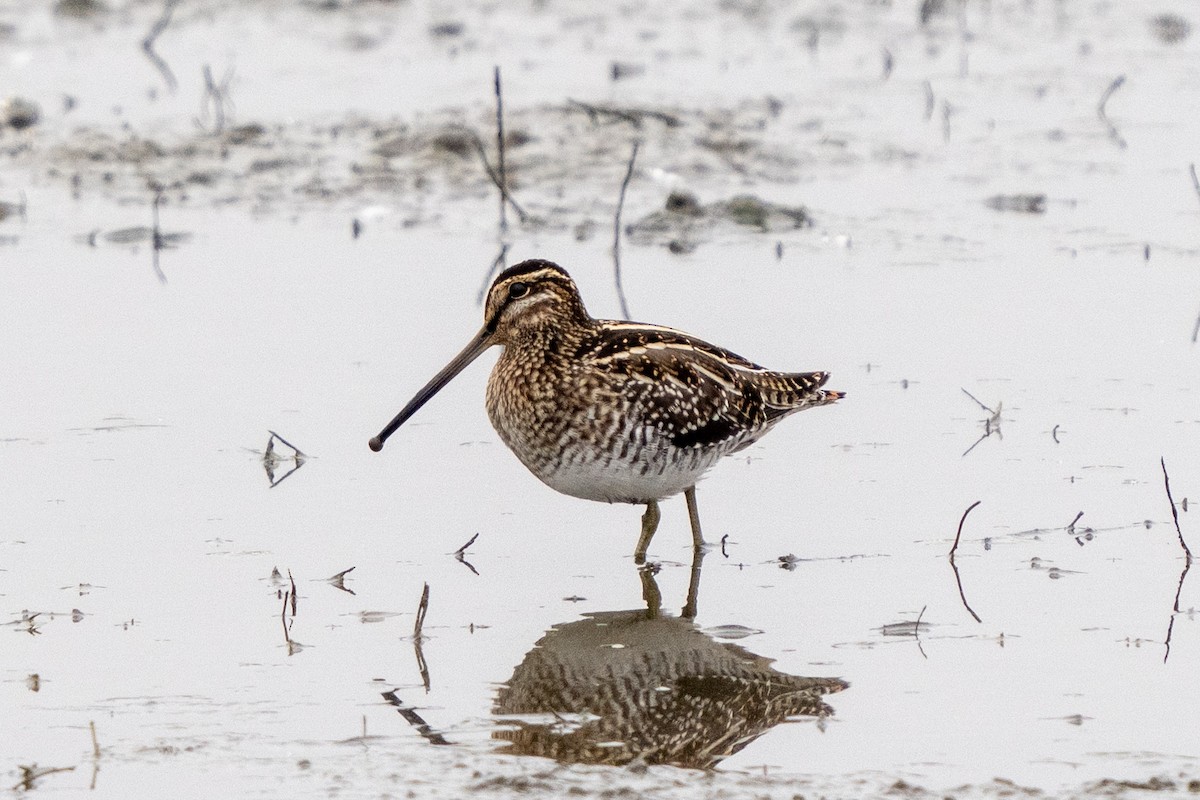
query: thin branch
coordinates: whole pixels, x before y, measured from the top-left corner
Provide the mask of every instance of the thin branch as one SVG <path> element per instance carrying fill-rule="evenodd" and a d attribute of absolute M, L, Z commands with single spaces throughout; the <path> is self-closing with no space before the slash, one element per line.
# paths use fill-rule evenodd
<path fill-rule="evenodd" d="M 1179 542 L 1185 554 L 1187 564 L 1190 565 L 1193 559 L 1192 554 L 1182 535 L 1176 506 L 1171 493 L 1169 482 L 1169 478 L 1165 464 L 1165 458 L 1160 458 L 1164 480 L 1164 484 L 1169 503 L 1170 503 L 1173 520 Z"/>
<path fill-rule="evenodd" d="M 498 153 L 498 181 L 501 194 L 499 210 L 500 214 L 500 226 L 501 234 L 506 233 L 508 228 L 506 212 L 507 185 L 505 155 L 505 140 L 503 122 L 503 106 L 500 68 L 497 64 L 494 68 L 494 91 L 496 99 L 496 126 Z"/>
<path fill-rule="evenodd" d="M 1119 147 L 1123 149 L 1127 146 L 1125 141 L 1108 117 L 1106 113 L 1106 104 L 1114 92 L 1122 86 L 1125 80 L 1125 75 L 1120 75 L 1109 85 L 1102 95 L 1098 105 L 1097 111 L 1098 117 L 1102 123 L 1106 126 L 1109 136 Z"/>
<path fill-rule="evenodd" d="M 142 42 L 142 49 L 147 57 L 163 77 L 169 91 L 174 93 L 177 87 L 177 81 L 170 68 L 164 60 L 154 51 L 154 44 L 159 35 L 167 28 L 178 0 L 165 0 L 162 13 L 152 26 Z"/>
<path fill-rule="evenodd" d="M 614 279 L 622 313 L 625 319 L 631 319 L 622 283 L 620 257 L 621 217 L 627 189 L 632 177 L 640 142 L 635 140 L 625 175 L 620 188 L 619 196 L 614 218 L 614 236 L 613 247 Z"/>
<path fill-rule="evenodd" d="M 483 140 L 475 132 L 470 132 L 472 139 L 485 171 L 492 182 L 501 192 L 502 197 L 517 214 L 519 220 L 523 223 L 528 220 L 528 214 L 512 196 L 505 185 L 488 160 Z"/>
<path fill-rule="evenodd" d="M 971 607 L 966 599 L 960 575 L 955 559 L 956 550 L 959 544 L 964 523 L 968 515 L 976 506 L 980 505 L 981 501 L 976 501 L 965 510 L 960 520 L 954 543 L 949 552 L 948 556 L 956 581 L 957 586 L 963 606 L 979 624 L 983 622 L 979 616 Z"/>
<path fill-rule="evenodd" d="M 466 550 L 477 540 L 479 533 L 476 533 L 463 545 L 453 553 L 457 561 L 463 564 L 476 575 L 480 574 L 473 565 L 465 559 Z"/>
<path fill-rule="evenodd" d="M 961 534 L 966 518 L 973 509 L 980 505 L 982 501 L 974 501 L 964 512 L 960 520 L 953 545 L 948 554 L 951 558 L 954 556 L 959 545 Z"/>
<path fill-rule="evenodd" d="M 467 542 L 455 551 L 454 555 L 461 557 L 465 554 L 466 550 L 478 539 L 480 533 L 475 533 Z"/>
<path fill-rule="evenodd" d="M 630 123 L 637 129 L 641 128 L 644 119 L 649 118 L 659 121 L 669 127 L 679 127 L 684 123 L 678 116 L 663 112 L 650 109 L 624 108 L 608 105 L 595 105 L 569 99 L 567 109 L 581 111 L 589 116 L 592 122 L 597 122 L 600 116 L 613 117 L 621 121 Z"/>
<path fill-rule="evenodd" d="M 502 243 L 499 251 L 489 268 L 485 276 L 477 297 L 477 304 L 482 305 L 486 298 L 494 276 L 500 272 L 505 266 L 507 257 L 507 253 L 510 247 L 508 242 Z"/>
<path fill-rule="evenodd" d="M 927 660 L 928 658 L 923 648 L 919 635 L 920 624 L 927 608 L 927 604 L 921 610 L 913 627 L 914 638 L 923 657 Z"/>
<path fill-rule="evenodd" d="M 418 608 L 414 625 L 413 638 L 419 641 L 422 637 L 422 630 L 429 603 L 430 588 L 428 583 L 425 583 L 423 589 Z"/>

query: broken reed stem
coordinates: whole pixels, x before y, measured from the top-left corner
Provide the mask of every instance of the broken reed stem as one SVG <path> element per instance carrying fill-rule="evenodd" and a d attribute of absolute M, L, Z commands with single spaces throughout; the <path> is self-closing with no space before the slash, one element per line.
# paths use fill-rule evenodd
<path fill-rule="evenodd" d="M 621 185 L 614 218 L 614 236 L 613 247 L 614 279 L 622 313 L 626 320 L 631 319 L 622 283 L 620 258 L 621 218 L 627 189 L 632 177 L 640 142 L 635 140 L 628 163 L 626 172 Z"/>
<path fill-rule="evenodd" d="M 506 212 L 507 189 L 505 149 L 505 140 L 503 124 L 503 110 L 500 68 L 497 64 L 494 68 L 494 91 L 496 99 L 496 124 L 498 155 L 498 173 L 500 193 L 500 229 L 502 234 L 507 232 L 508 226 Z"/>
<path fill-rule="evenodd" d="M 1122 86 L 1125 80 L 1125 75 L 1120 75 L 1108 86 L 1102 95 L 1098 105 L 1097 111 L 1098 117 L 1103 124 L 1107 127 L 1110 138 L 1121 148 L 1126 148 L 1126 143 L 1119 133 L 1117 129 L 1109 119 L 1106 113 L 1106 104 L 1114 92 Z"/>
<path fill-rule="evenodd" d="M 283 601 L 280 617 L 286 643 L 291 644 L 290 635 L 287 622 L 287 614 L 290 596 L 290 591 L 285 591 Z"/>
<path fill-rule="evenodd" d="M 423 589 L 418 608 L 414 625 L 413 635 L 414 641 L 420 642 L 422 636 L 422 631 L 425 618 L 428 607 L 430 590 L 429 584 L 425 583 Z"/>
<path fill-rule="evenodd" d="M 1164 486 L 1170 505 L 1175 529 L 1177 533 L 1178 540 L 1186 556 L 1186 562 L 1189 567 L 1192 562 L 1193 558 L 1192 554 L 1182 535 L 1176 506 L 1171 493 L 1168 473 L 1165 464 L 1165 457 L 1160 457 L 1160 461 L 1164 478 Z"/>
<path fill-rule="evenodd" d="M 952 559 L 959 545 L 961 535 L 965 521 L 970 512 L 983 501 L 974 501 L 964 512 L 960 520 L 953 545 L 948 554 Z"/>
<path fill-rule="evenodd" d="M 296 457 L 303 459 L 308 457 L 294 445 L 272 430 L 267 431 L 273 439 L 277 439 L 282 443 L 290 448 L 294 451 Z"/>
<path fill-rule="evenodd" d="M 96 727 L 94 721 L 89 721 L 90 732 L 93 745 L 93 754 L 95 759 L 99 759 L 101 754 L 96 731 Z"/>
<path fill-rule="evenodd" d="M 293 576 L 289 568 L 288 573 L 291 589 L 291 610 L 293 618 L 296 614 L 297 610 L 297 591 Z"/>
<path fill-rule="evenodd" d="M 479 537 L 479 533 L 476 533 L 463 545 L 455 551 L 454 555 L 461 557 L 465 552 Z"/>

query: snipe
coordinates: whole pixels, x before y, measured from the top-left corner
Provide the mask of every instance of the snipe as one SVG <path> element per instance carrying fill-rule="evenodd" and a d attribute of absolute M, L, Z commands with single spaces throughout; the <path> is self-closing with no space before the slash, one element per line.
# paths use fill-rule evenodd
<path fill-rule="evenodd" d="M 501 272 L 489 289 L 482 328 L 469 344 L 424 387 L 369 444 L 375 452 L 414 413 L 487 348 L 500 344 L 504 349 L 491 374 L 486 391 L 487 414 L 504 443 L 536 477 L 559 492 L 584 499 L 647 505 L 634 558 L 641 564 L 660 517 L 657 501 L 684 492 L 696 549 L 704 547 L 695 497 L 696 482 L 716 461 L 757 441 L 781 419 L 800 410 L 836 402 L 844 393 L 822 389 L 827 372 L 789 373 L 766 370 L 742 357 L 677 330 L 646 324 L 593 319 L 586 311 L 573 279 L 560 266 L 546 260 L 528 260 Z"/>

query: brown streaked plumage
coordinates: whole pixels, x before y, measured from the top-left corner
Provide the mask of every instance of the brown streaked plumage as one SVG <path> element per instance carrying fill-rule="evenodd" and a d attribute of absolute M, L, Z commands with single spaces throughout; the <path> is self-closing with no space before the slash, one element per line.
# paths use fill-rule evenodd
<path fill-rule="evenodd" d="M 587 313 L 574 282 L 562 267 L 545 260 L 528 260 L 503 271 L 490 286 L 483 327 L 466 348 L 433 378 L 369 444 L 376 452 L 396 429 L 483 351 L 495 344 L 504 348 L 487 384 L 486 403 L 489 418 L 503 441 L 535 476 L 559 492 L 590 500 L 644 504 L 648 506 L 635 556 L 640 564 L 659 520 L 657 501 L 684 492 L 687 499 L 695 547 L 703 545 L 695 499 L 695 483 L 716 461 L 757 441 L 781 419 L 797 411 L 834 402 L 844 393 L 821 389 L 828 377 L 826 372 L 788 373 L 767 370 L 729 351 L 673 329 L 646 324 L 594 319 Z"/>

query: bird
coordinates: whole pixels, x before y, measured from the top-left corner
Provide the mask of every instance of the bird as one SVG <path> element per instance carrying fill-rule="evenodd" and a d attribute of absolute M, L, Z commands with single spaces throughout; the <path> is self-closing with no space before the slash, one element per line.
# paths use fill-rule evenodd
<path fill-rule="evenodd" d="M 678 330 L 651 324 L 594 318 L 587 312 L 576 284 L 565 269 L 550 260 L 528 259 L 501 272 L 490 285 L 484 309 L 484 323 L 465 348 L 431 379 L 368 444 L 377 453 L 392 434 L 474 360 L 493 345 L 503 348 L 487 383 L 485 407 L 491 423 L 503 442 L 535 477 L 562 494 L 595 501 L 645 505 L 634 561 L 642 565 L 660 519 L 659 501 L 684 493 L 695 552 L 705 549 L 695 494 L 696 483 L 716 462 L 755 443 L 787 415 L 842 400 L 846 393 L 822 388 L 829 378 L 828 372 L 785 372 L 768 370 L 735 353 Z"/>

